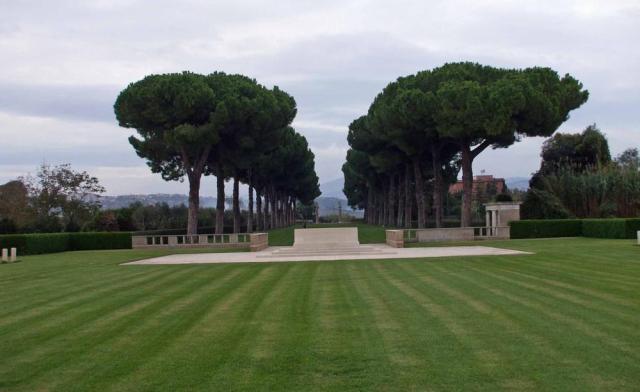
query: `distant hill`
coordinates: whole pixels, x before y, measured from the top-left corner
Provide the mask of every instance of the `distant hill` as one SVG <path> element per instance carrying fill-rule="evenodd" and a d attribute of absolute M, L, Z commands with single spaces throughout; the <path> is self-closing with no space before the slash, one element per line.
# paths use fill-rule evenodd
<path fill-rule="evenodd" d="M 340 198 L 344 199 L 345 197 L 344 192 L 343 194 L 344 179 L 341 177 L 336 179 L 320 184 L 320 188 L 322 193 L 322 197 Z"/>
<path fill-rule="evenodd" d="M 115 209 L 127 207 L 131 204 L 136 202 L 140 202 L 144 205 L 152 205 L 165 203 L 171 206 L 188 205 L 188 196 L 179 194 L 151 194 L 147 195 L 135 194 L 130 195 L 106 196 L 99 197 L 102 205 L 102 210 Z M 343 214 L 359 217 L 363 217 L 363 211 L 354 211 L 348 206 L 347 201 L 344 197 L 326 197 L 322 196 L 315 200 L 319 205 L 319 211 L 321 216 L 337 214 L 341 204 Z M 216 197 L 200 197 L 200 206 L 203 208 L 215 208 L 216 204 Z M 245 200 L 241 200 L 241 208 L 246 208 Z M 228 200 L 225 207 L 232 208 Z"/>
<path fill-rule="evenodd" d="M 319 206 L 319 212 L 320 216 L 337 215 L 339 210 L 340 204 L 342 208 L 342 214 L 346 215 L 350 215 L 361 218 L 363 215 L 363 210 L 354 210 L 349 207 L 345 196 L 343 192 L 344 179 L 342 177 L 320 184 L 320 187 L 322 194 L 316 201 Z"/>
<path fill-rule="evenodd" d="M 529 189 L 529 182 L 530 178 L 528 177 L 511 177 L 509 178 L 505 178 L 505 182 L 507 186 L 508 189 L 516 189 L 525 191 Z"/>
<path fill-rule="evenodd" d="M 106 196 L 100 196 L 100 201 L 102 205 L 102 209 L 115 209 L 127 207 L 131 204 L 136 202 L 140 202 L 144 205 L 152 205 L 164 203 L 168 204 L 170 206 L 188 205 L 188 196 L 179 194 L 150 194 L 146 195 L 136 194 L 130 195 Z M 204 208 L 212 207 L 216 207 L 216 197 L 200 197 L 200 206 Z"/>
<path fill-rule="evenodd" d="M 363 210 L 353 210 L 349 207 L 345 198 L 327 197 L 322 196 L 318 198 L 317 197 L 316 201 L 319 207 L 319 215 L 322 216 L 333 215 L 337 215 L 341 206 L 343 215 L 349 215 L 361 218 L 363 215 Z"/>

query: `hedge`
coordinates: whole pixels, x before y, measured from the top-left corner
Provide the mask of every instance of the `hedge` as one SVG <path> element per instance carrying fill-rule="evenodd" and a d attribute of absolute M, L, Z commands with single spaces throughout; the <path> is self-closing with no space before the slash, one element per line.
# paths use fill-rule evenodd
<path fill-rule="evenodd" d="M 640 228 L 640 218 L 617 218 L 615 219 L 559 219 L 537 220 L 528 220 L 514 221 L 510 222 L 512 239 L 525 238 L 575 237 L 579 236 L 599 238 L 624 239 L 635 239 Z"/>
<path fill-rule="evenodd" d="M 82 232 L 80 233 L 46 233 L 24 234 L 0 235 L 0 248 L 7 248 L 16 247 L 18 250 L 18 255 L 28 255 L 80 250 L 128 249 L 131 249 L 131 233 L 127 232 Z"/>
<path fill-rule="evenodd" d="M 510 222 L 510 236 L 512 239 L 523 238 L 539 238 L 562 237 L 574 237 L 582 235 L 582 224 L 580 219 L 550 219 L 548 220 L 523 220 Z"/>
<path fill-rule="evenodd" d="M 640 231 L 640 219 L 637 218 L 633 219 L 584 219 L 582 225 L 583 236 L 587 237 L 606 238 L 623 239 L 636 238 L 637 235 L 637 231 Z"/>

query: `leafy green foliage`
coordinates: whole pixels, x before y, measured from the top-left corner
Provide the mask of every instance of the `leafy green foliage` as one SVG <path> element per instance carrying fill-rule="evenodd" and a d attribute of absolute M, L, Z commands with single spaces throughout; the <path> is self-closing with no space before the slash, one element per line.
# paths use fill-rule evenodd
<path fill-rule="evenodd" d="M 582 221 L 578 219 L 546 219 L 542 220 L 523 220 L 510 222 L 510 235 L 512 239 L 533 238 L 571 237 L 582 236 Z"/>
<path fill-rule="evenodd" d="M 523 219 L 564 219 L 572 217 L 571 212 L 563 205 L 561 200 L 552 193 L 542 190 L 531 188 L 526 194 L 521 207 L 521 215 Z"/>
<path fill-rule="evenodd" d="M 631 239 L 636 238 L 638 230 L 640 232 L 640 219 L 636 218 L 637 219 L 586 219 L 582 220 L 582 236 L 588 237 L 622 239 Z"/>
<path fill-rule="evenodd" d="M 510 221 L 511 233 L 511 239 L 528 238 L 574 237 L 580 236 L 600 238 L 623 239 L 632 239 L 637 237 L 637 231 L 640 231 L 640 218 L 632 218 L 630 219 L 551 219 Z"/>
<path fill-rule="evenodd" d="M 546 140 L 543 145 L 541 155 L 542 160 L 540 169 L 534 176 L 531 182 L 532 187 L 537 186 L 538 177 L 554 174 L 561 170 L 565 170 L 570 169 L 576 172 L 583 172 L 608 165 L 611 161 L 608 142 L 605 136 L 594 124 L 585 129 L 582 133 L 576 134 L 557 133 L 553 137 Z"/>
<path fill-rule="evenodd" d="M 536 187 L 530 189 L 526 196 L 522 208 L 524 217 L 534 217 L 547 218 L 567 216 L 573 216 L 581 218 L 634 217 L 640 215 L 640 171 L 623 166 L 612 165 L 579 172 L 569 168 L 561 168 L 555 173 L 540 177 L 536 181 Z"/>
<path fill-rule="evenodd" d="M 476 156 L 489 147 L 504 148 L 526 136 L 550 136 L 568 117 L 569 112 L 581 106 L 588 99 L 588 93 L 577 80 L 568 75 L 560 77 L 556 72 L 548 68 L 504 69 L 467 62 L 446 64 L 437 68 L 401 78 L 391 83 L 375 98 L 366 115 L 357 119 L 351 124 L 348 139 L 351 148 L 367 155 L 371 168 L 356 164 L 355 159 L 347 159 L 347 165 L 343 170 L 349 182 L 345 188 L 354 204 L 362 205 L 367 194 L 393 192 L 393 185 L 387 191 L 383 185 L 410 162 L 413 167 L 419 227 L 424 225 L 426 183 L 433 184 L 433 202 L 437 225 L 441 224 L 444 183 L 447 178 L 455 180 L 459 167 L 463 173 L 464 191 L 461 222 L 465 227 L 471 223 L 472 205 L 472 163 Z M 382 187 L 369 179 L 378 175 Z M 426 166 L 426 176 L 433 176 L 433 181 L 423 181 Z M 369 192 L 357 190 L 361 187 L 369 188 Z M 391 197 L 388 204 L 395 206 Z M 367 198 L 367 205 L 373 202 Z"/>
<path fill-rule="evenodd" d="M 622 167 L 627 168 L 634 170 L 640 170 L 640 153 L 638 148 L 629 148 L 624 151 L 615 158 L 615 163 Z"/>
<path fill-rule="evenodd" d="M 74 233 L 24 234 L 0 235 L 0 248 L 7 248 L 16 247 L 19 255 L 27 255 L 53 253 L 59 252 L 81 250 L 122 249 L 131 249 L 131 233 L 125 232 L 118 233 Z"/>
<path fill-rule="evenodd" d="M 501 193 L 497 195 L 496 194 L 495 201 L 498 202 L 509 202 L 513 201 L 513 197 L 510 194 L 506 193 Z"/>

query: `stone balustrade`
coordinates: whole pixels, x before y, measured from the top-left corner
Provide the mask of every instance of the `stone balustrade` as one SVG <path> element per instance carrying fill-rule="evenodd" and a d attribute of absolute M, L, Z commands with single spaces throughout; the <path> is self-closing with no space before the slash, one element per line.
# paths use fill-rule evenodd
<path fill-rule="evenodd" d="M 247 248 L 251 251 L 257 251 L 265 249 L 268 245 L 268 233 L 236 233 L 234 234 L 209 234 L 187 235 L 144 235 L 132 236 L 132 248 L 137 249 L 178 248 Z"/>
<path fill-rule="evenodd" d="M 386 241 L 387 245 L 398 248 L 403 248 L 405 243 L 418 242 L 461 241 L 468 241 L 488 239 L 510 239 L 510 226 L 490 226 L 488 227 L 465 227 L 443 228 L 417 229 L 391 230 L 386 230 Z"/>

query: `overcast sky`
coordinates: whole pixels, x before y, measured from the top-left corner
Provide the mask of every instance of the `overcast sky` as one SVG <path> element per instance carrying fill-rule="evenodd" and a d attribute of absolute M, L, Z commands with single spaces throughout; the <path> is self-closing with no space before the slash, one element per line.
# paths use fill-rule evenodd
<path fill-rule="evenodd" d="M 364 113 L 375 95 L 388 83 L 399 76 L 457 61 L 473 61 L 504 67 L 548 66 L 578 78 L 591 93 L 589 101 L 571 114 L 571 119 L 559 129 L 564 132 L 576 132 L 595 122 L 608 137 L 613 155 L 629 147 L 640 147 L 640 3 L 636 1 L 424 1 L 302 0 L 282 1 L 170 1 L 158 0 L 38 1 L 0 0 L 0 183 L 35 170 L 42 161 L 53 164 L 68 162 L 99 177 L 109 194 L 187 192 L 186 184 L 166 182 L 151 173 L 126 140 L 132 131 L 118 127 L 111 108 L 120 89 L 150 73 L 189 71 L 208 73 L 216 70 L 249 75 L 267 86 L 278 85 L 296 98 L 299 113 L 293 125 L 306 136 L 316 156 L 316 167 L 322 183 L 339 177 L 347 146 L 346 135 L 349 122 Z M 476 161 L 473 169 L 504 177 L 527 176 L 538 168 L 541 139 L 528 139 L 505 150 L 487 150 Z M 203 182 L 203 195 L 215 194 L 214 179 Z"/>

